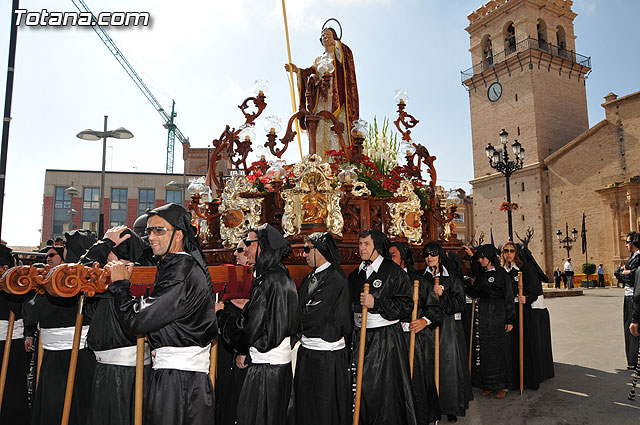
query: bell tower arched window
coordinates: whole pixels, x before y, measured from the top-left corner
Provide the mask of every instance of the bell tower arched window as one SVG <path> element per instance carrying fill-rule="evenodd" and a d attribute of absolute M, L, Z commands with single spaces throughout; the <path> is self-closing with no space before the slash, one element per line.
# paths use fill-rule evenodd
<path fill-rule="evenodd" d="M 558 51 L 558 55 L 562 57 L 567 57 L 566 34 L 564 29 L 561 25 L 557 27 L 556 36 L 556 40 Z"/>
<path fill-rule="evenodd" d="M 545 21 L 541 19 L 538 19 L 537 26 L 538 41 L 539 47 L 542 50 L 548 50 L 548 42 L 546 34 L 547 34 L 547 27 Z"/>
<path fill-rule="evenodd" d="M 493 67 L 493 50 L 491 38 L 488 35 L 483 38 L 482 48 L 483 54 L 483 69 L 487 69 Z"/>
<path fill-rule="evenodd" d="M 505 40 L 504 50 L 506 55 L 508 55 L 516 51 L 516 46 L 515 29 L 511 21 L 506 27 L 504 32 Z"/>

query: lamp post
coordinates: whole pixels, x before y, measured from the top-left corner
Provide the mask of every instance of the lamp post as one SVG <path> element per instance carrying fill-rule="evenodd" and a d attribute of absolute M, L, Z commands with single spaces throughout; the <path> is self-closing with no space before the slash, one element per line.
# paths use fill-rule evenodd
<path fill-rule="evenodd" d="M 576 228 L 571 231 L 572 237 L 569 236 L 568 223 L 565 223 L 565 229 L 566 227 L 565 234 L 566 235 L 563 239 L 562 236 L 563 234 L 561 230 L 557 230 L 556 234 L 557 238 L 561 245 L 561 247 L 565 248 L 567 252 L 567 259 L 570 258 L 570 251 L 572 248 L 572 244 L 576 242 L 578 232 Z"/>
<path fill-rule="evenodd" d="M 106 144 L 106 138 L 129 139 L 134 137 L 130 131 L 122 127 L 120 127 L 115 130 L 108 131 L 107 128 L 108 116 L 104 115 L 104 129 L 102 132 L 89 129 L 83 130 L 75 136 L 84 140 L 96 140 L 103 139 L 102 160 L 100 194 L 98 231 L 98 237 L 102 238 L 104 234 L 104 201 L 105 179 Z"/>
<path fill-rule="evenodd" d="M 511 204 L 510 185 L 510 178 L 513 173 L 523 167 L 525 149 L 521 145 L 516 139 L 511 146 L 515 159 L 510 161 L 507 147 L 508 139 L 508 134 L 503 128 L 499 135 L 501 144 L 503 145 L 502 152 L 502 158 L 500 158 L 500 152 L 495 150 L 490 142 L 485 149 L 486 154 L 489 160 L 490 166 L 504 175 L 506 180 L 506 192 L 507 202 Z M 512 212 L 510 206 L 507 211 L 508 217 L 508 225 L 509 241 L 513 241 Z"/>
<path fill-rule="evenodd" d="M 79 190 L 74 187 L 72 181 L 72 185 L 64 190 L 65 195 L 70 197 L 70 204 L 69 211 L 66 212 L 69 217 L 69 233 L 74 229 L 73 217 L 79 213 L 73 209 L 73 204 L 72 204 L 74 196 L 79 196 Z"/>

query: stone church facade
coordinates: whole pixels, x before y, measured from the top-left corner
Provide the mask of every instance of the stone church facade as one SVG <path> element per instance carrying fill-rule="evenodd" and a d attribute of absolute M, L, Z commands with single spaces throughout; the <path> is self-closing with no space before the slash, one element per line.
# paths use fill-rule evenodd
<path fill-rule="evenodd" d="M 492 0 L 468 15 L 472 68 L 462 72 L 462 81 L 469 93 L 474 167 L 473 191 L 474 229 L 477 238 L 483 232 L 487 241 L 492 230 L 496 245 L 508 239 L 506 212 L 499 211 L 499 205 L 506 200 L 505 177 L 490 167 L 484 148 L 490 143 L 500 150 L 499 132 L 504 128 L 509 134 L 508 150 L 517 139 L 525 150 L 524 167 L 511 176 L 511 199 L 519 204 L 519 210 L 513 212 L 514 240 L 524 236 L 529 227 L 535 231 L 529 247 L 544 270 L 551 276 L 554 267 L 561 267 L 567 255 L 556 238 L 556 230 L 565 231 L 565 223 L 580 230 L 583 211 L 586 215 L 589 262 L 604 263 L 609 275 L 626 255 L 622 240 L 627 231 L 638 229 L 638 181 L 640 153 L 640 94 L 636 93 L 619 99 L 611 93 L 604 104 L 606 119 L 589 129 L 585 84 L 591 69 L 591 58 L 577 53 L 572 21 L 578 16 L 571 10 L 572 0 Z M 584 261 L 579 234 L 571 255 L 577 270 Z"/>

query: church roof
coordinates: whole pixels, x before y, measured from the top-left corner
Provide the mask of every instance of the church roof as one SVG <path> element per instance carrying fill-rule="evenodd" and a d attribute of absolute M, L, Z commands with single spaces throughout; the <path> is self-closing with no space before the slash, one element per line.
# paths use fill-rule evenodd
<path fill-rule="evenodd" d="M 556 151 L 544 159 L 544 162 L 547 166 L 551 163 L 560 158 L 570 151 L 575 147 L 591 136 L 597 133 L 597 132 L 611 123 L 605 119 L 601 121 L 597 124 L 584 132 Z"/>

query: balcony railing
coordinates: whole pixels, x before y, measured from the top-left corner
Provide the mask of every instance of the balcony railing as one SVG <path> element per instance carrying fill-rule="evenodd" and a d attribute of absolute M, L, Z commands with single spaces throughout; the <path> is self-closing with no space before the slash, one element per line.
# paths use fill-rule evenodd
<path fill-rule="evenodd" d="M 509 57 L 519 52 L 523 52 L 531 49 L 540 51 L 576 64 L 589 68 L 591 68 L 591 58 L 568 50 L 563 47 L 553 45 L 544 41 L 531 38 L 528 38 L 516 44 L 508 46 L 505 50 L 491 56 L 470 68 L 461 72 L 461 78 L 463 82 L 468 79 L 486 70 L 491 68 L 496 64 L 503 62 Z"/>

